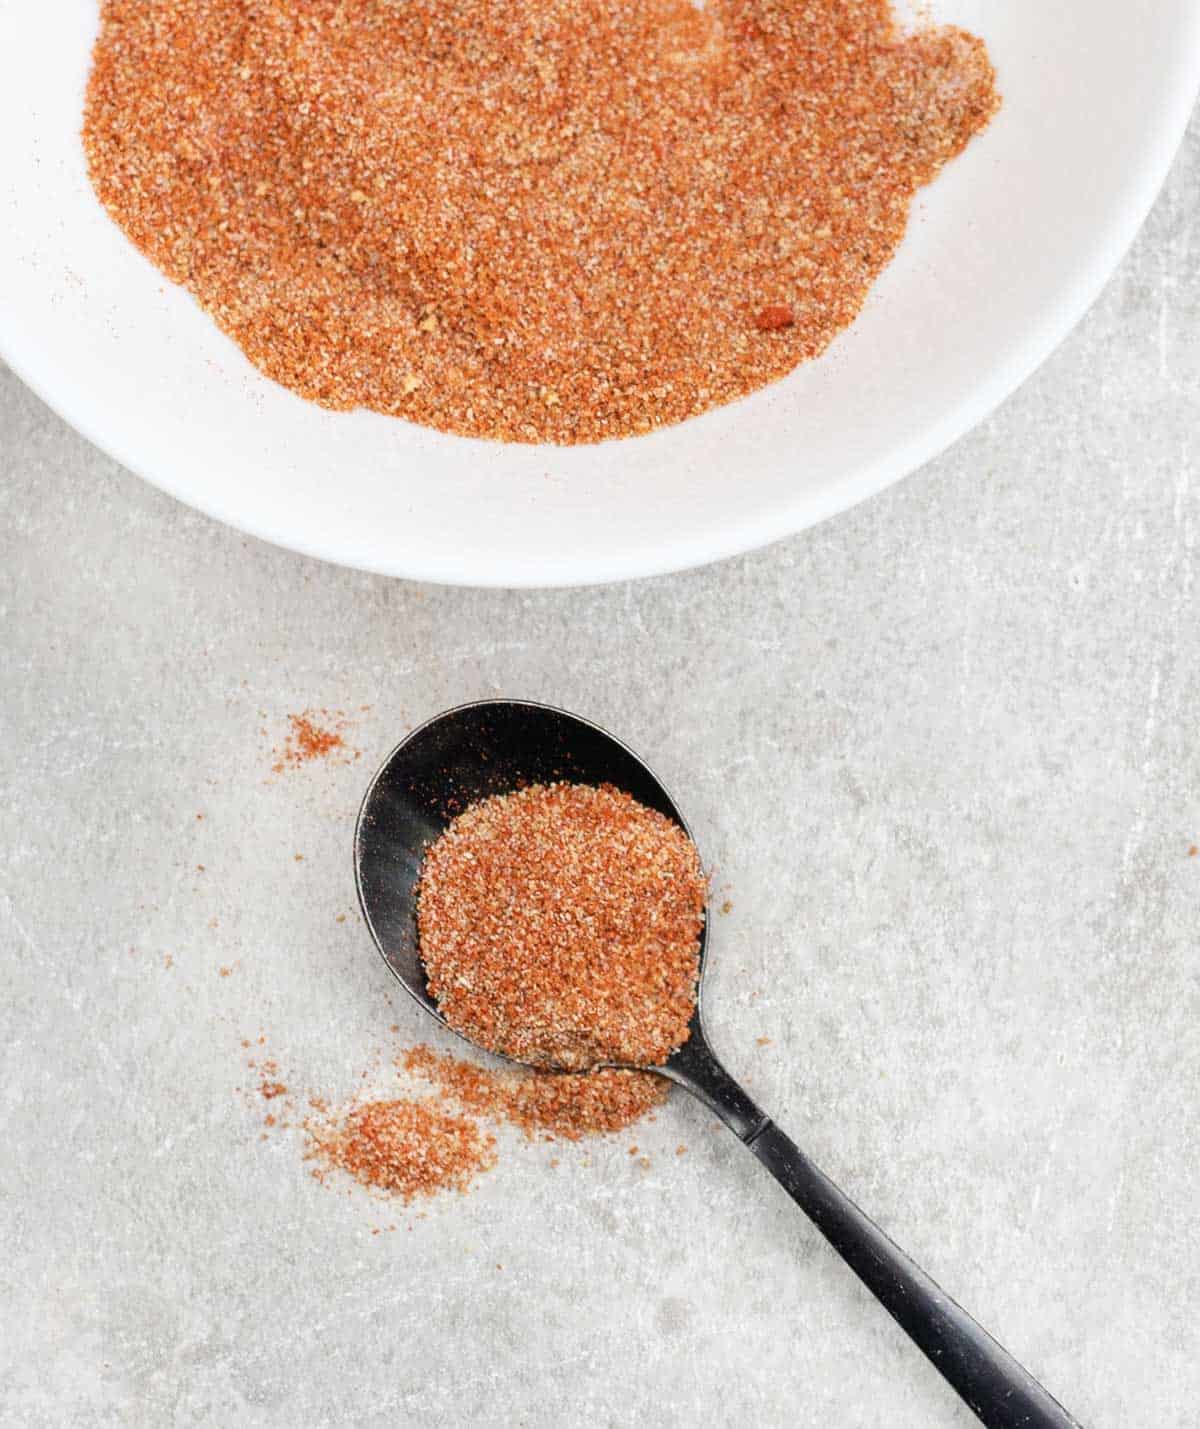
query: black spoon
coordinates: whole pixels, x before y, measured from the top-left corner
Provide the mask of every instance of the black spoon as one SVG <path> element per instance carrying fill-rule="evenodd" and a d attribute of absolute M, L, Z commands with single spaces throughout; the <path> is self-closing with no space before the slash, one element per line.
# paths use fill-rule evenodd
<path fill-rule="evenodd" d="M 479 799 L 529 784 L 559 780 L 591 784 L 610 783 L 687 828 L 677 806 L 651 771 L 630 749 L 598 726 L 559 709 L 528 702 L 503 700 L 464 705 L 440 714 L 411 733 L 390 755 L 366 793 L 355 830 L 355 857 L 358 892 L 367 924 L 385 962 L 410 995 L 439 1021 L 443 1020 L 428 990 L 418 945 L 413 892 L 426 848 L 458 813 Z M 993 1429 L 1065 1429 L 1079 1424 L 1038 1382 L 840 1191 L 752 1101 L 711 1052 L 702 1023 L 702 986 L 688 1039 L 660 1071 L 708 1105 L 760 1159 L 974 1412 Z M 707 928 L 700 944 L 703 975 Z"/>

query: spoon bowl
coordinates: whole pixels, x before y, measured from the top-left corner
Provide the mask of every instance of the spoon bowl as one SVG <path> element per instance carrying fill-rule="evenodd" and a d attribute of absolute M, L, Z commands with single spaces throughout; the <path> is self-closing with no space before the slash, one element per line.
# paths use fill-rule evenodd
<path fill-rule="evenodd" d="M 534 784 L 558 781 L 612 785 L 674 821 L 691 837 L 679 808 L 649 767 L 627 746 L 595 724 L 560 709 L 527 701 L 495 700 L 458 706 L 422 724 L 394 749 L 369 786 L 357 822 L 354 845 L 357 888 L 368 928 L 391 973 L 423 1008 L 447 1026 L 429 989 L 419 950 L 415 892 L 425 852 L 460 812 L 481 799 Z M 750 1098 L 714 1055 L 705 1034 L 701 1008 L 708 925 L 706 917 L 700 940 L 700 985 L 687 1039 L 657 1070 L 706 1103 L 754 1153 L 983 1422 L 996 1429 L 1069 1429 L 1077 1423 L 1060 1404 L 839 1189 Z"/>
<path fill-rule="evenodd" d="M 412 997 L 437 1019 L 447 1026 L 429 990 L 418 944 L 415 890 L 426 848 L 442 834 L 456 815 L 479 800 L 533 784 L 566 781 L 591 785 L 610 784 L 677 823 L 692 837 L 678 808 L 660 782 L 633 751 L 598 726 L 565 711 L 533 702 L 505 700 L 466 704 L 437 715 L 411 732 L 391 753 L 370 784 L 362 804 L 355 836 L 355 869 L 360 902 L 370 932 L 388 968 Z M 707 944 L 707 920 L 701 933 L 701 973 Z M 697 1009 L 692 1030 L 700 1028 Z"/>

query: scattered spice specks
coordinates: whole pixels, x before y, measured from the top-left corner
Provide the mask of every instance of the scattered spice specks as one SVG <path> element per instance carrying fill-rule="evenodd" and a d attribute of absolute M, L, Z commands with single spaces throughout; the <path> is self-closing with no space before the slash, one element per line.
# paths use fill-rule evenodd
<path fill-rule="evenodd" d="M 320 760 L 327 761 L 336 758 L 342 762 L 359 758 L 360 751 L 350 749 L 345 738 L 348 722 L 342 710 L 309 709 L 297 714 L 288 714 L 288 732 L 282 746 L 272 751 L 276 758 L 271 771 L 276 774 Z"/>
<path fill-rule="evenodd" d="M 283 1082 L 264 1080 L 259 1088 L 264 1099 L 270 1100 L 283 1095 L 287 1092 L 288 1088 Z"/>

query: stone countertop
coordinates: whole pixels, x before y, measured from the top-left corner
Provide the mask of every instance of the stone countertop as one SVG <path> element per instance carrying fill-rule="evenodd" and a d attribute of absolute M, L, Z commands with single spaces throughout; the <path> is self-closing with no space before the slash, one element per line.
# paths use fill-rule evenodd
<path fill-rule="evenodd" d="M 1200 589 L 1200 122 L 1145 230 L 1095 309 L 1053 359 L 990 420 L 943 457 L 869 504 L 767 551 L 689 574 L 608 588 L 512 593 L 424 587 L 332 568 L 253 541 L 179 506 L 86 445 L 7 373 L 0 377 L 2 687 L 0 693 L 1 1118 L 0 1422 L 6 1425 L 561 1425 L 948 1426 L 975 1422 L 749 1155 L 679 1093 L 653 1123 L 610 1141 L 549 1146 L 501 1133 L 499 1166 L 470 1193 L 400 1208 L 310 1176 L 297 1126 L 306 1099 L 398 1085 L 390 1058 L 419 1039 L 447 1045 L 390 981 L 359 922 L 350 863 L 351 827 L 367 775 L 408 727 L 452 703 L 503 693 L 556 702 L 602 721 L 647 755 L 681 799 L 714 872 L 717 906 L 707 995 L 713 1041 L 758 1097 L 830 1173 L 1090 1426 L 1191 1426 L 1200 1389 L 1200 959 Z M 354 758 L 271 770 L 291 712 L 342 709 Z M 296 1106 L 269 1129 L 248 1056 L 274 1058 Z"/>

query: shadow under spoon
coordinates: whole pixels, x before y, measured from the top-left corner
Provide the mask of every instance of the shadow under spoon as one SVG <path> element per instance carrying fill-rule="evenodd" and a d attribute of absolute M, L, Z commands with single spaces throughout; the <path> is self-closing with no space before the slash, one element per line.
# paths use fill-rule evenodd
<path fill-rule="evenodd" d="M 530 784 L 562 780 L 593 785 L 609 783 L 688 829 L 679 809 L 647 765 L 621 742 L 596 725 L 564 711 L 531 702 L 500 700 L 464 705 L 444 712 L 413 731 L 390 755 L 366 792 L 355 831 L 355 864 L 359 896 L 367 925 L 388 967 L 412 997 L 446 1026 L 429 991 L 418 947 L 414 892 L 426 848 L 459 812 L 478 800 Z M 703 1022 L 703 978 L 707 923 L 700 946 L 700 991 L 687 1040 L 658 1071 L 685 1088 L 717 1114 L 766 1167 L 984 1424 L 997 1429 L 1066 1429 L 1079 1423 L 998 1343 L 885 1234 L 805 1155 L 724 1069 L 708 1043 Z"/>

